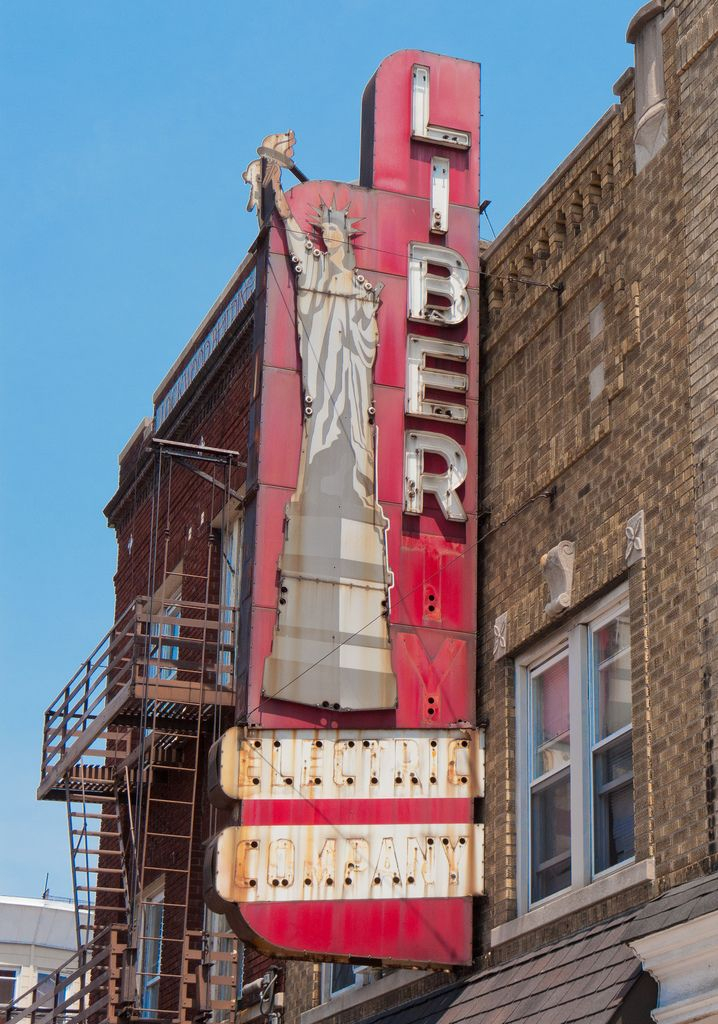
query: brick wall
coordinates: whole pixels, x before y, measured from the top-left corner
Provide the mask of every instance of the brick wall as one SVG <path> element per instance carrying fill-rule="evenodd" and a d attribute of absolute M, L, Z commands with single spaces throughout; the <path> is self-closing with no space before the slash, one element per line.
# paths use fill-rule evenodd
<path fill-rule="evenodd" d="M 166 459 L 159 490 L 156 486 L 154 462 L 145 444 L 137 443 L 128 452 L 120 468 L 121 487 L 106 509 L 110 524 L 116 528 L 118 545 L 118 570 L 115 578 L 117 611 L 121 612 L 137 595 L 147 593 L 150 587 L 149 565 L 153 494 L 160 509 L 156 585 L 161 582 L 166 549 L 166 563 L 170 571 L 183 559 L 185 574 L 206 575 L 208 529 L 212 518 L 219 512 L 221 493 L 185 469 L 173 465 L 171 479 Z M 162 428 L 161 435 L 177 441 L 198 444 L 202 438 L 207 446 L 240 451 L 240 459 L 246 458 L 248 443 L 248 410 L 252 367 L 249 350 L 252 321 L 232 332 L 223 346 L 221 356 L 204 381 L 196 383 Z M 203 581 L 192 583 L 188 577 L 184 584 L 188 600 L 204 599 Z M 237 491 L 245 478 L 245 468 L 234 466 L 229 485 Z"/>
<path fill-rule="evenodd" d="M 699 608 L 695 639 L 700 652 L 703 689 L 704 738 L 707 742 L 703 765 L 705 776 L 704 792 L 708 817 L 708 854 L 714 864 L 716 857 L 716 741 L 718 737 L 718 667 L 716 663 L 716 626 L 718 618 L 718 407 L 716 400 L 718 387 L 718 223 L 715 200 L 718 193 L 718 139 L 715 128 L 718 118 L 718 6 L 710 0 L 682 0 L 676 5 L 679 34 L 678 63 L 681 114 L 680 131 L 685 238 L 687 327 L 690 376 L 690 412 L 695 461 L 696 551 Z"/>
<path fill-rule="evenodd" d="M 525 214 L 490 247 L 486 256 L 487 321 L 484 325 L 483 504 L 491 511 L 490 532 L 482 546 L 480 634 L 483 638 L 480 690 L 487 720 L 487 882 L 492 908 L 484 932 L 516 915 L 515 724 L 513 664 L 492 663 L 493 621 L 507 611 L 509 655 L 516 655 L 555 629 L 543 612 L 546 595 L 539 557 L 564 538 L 577 544 L 572 607 L 581 607 L 628 577 L 631 609 L 636 836 L 636 860 L 655 855 L 659 887 L 671 885 L 698 872 L 706 852 L 702 686 L 697 642 L 692 449 L 687 416 L 689 390 L 678 80 L 675 73 L 676 22 L 663 33 L 669 109 L 669 143 L 637 176 L 633 169 L 633 77 L 623 77 L 620 109 L 609 112 L 572 160 L 544 188 Z M 649 893 L 644 885 L 498 951 L 498 957 L 513 955 L 644 900 Z M 647 559 L 627 570 L 624 558 L 626 520 L 641 508 L 646 516 Z M 563 288 L 561 292 L 519 282 L 521 277 Z"/>
<path fill-rule="evenodd" d="M 220 573 L 218 542 L 210 527 L 222 508 L 224 493 L 173 460 L 163 459 L 161 476 L 147 443 L 154 431 L 148 426 L 122 457 L 119 489 L 105 511 L 117 534 L 116 610 L 119 615 L 137 596 L 155 594 L 165 582 L 167 597 L 180 581 L 180 577 L 166 576 L 181 565 L 181 598 L 188 601 L 217 602 Z M 154 769 L 149 787 L 152 800 L 142 834 L 147 833 L 145 887 L 164 878 L 164 920 L 160 1006 L 169 1009 L 178 1005 L 178 974 L 183 970 L 182 951 L 185 934 L 185 904 L 188 891 L 186 929 L 202 930 L 204 913 L 202 867 L 205 841 L 224 824 L 222 815 L 212 809 L 206 795 L 206 766 L 212 730 L 211 717 L 202 729 L 195 773 L 194 724 L 183 723 L 189 737 L 175 746 L 167 765 Z M 241 461 L 246 461 L 253 362 L 251 357 L 252 319 L 233 328 L 214 359 L 161 428 L 161 435 L 172 440 L 238 451 Z M 269 957 L 247 948 L 244 959 L 244 980 L 246 984 L 261 976 L 271 964 Z M 229 486 L 239 492 L 245 482 L 246 468 L 234 465 L 228 480 Z M 195 809 L 191 844 L 178 837 L 190 831 L 190 803 L 195 795 Z M 204 464 L 199 467 L 224 483 L 224 468 Z M 231 707 L 220 717 L 220 728 L 228 728 L 234 716 Z M 128 835 L 128 810 L 123 808 L 123 832 Z M 153 519 L 156 524 L 156 550 L 153 555 Z M 239 505 L 232 499 L 228 512 L 232 513 Z M 189 859 L 189 880 L 184 871 Z"/>
<path fill-rule="evenodd" d="M 308 963 L 296 961 L 289 961 L 286 965 L 286 1009 L 284 1017 L 284 1024 L 299 1024 L 300 1013 L 319 1004 L 321 1000 L 320 979 L 321 968 L 319 964 Z"/>

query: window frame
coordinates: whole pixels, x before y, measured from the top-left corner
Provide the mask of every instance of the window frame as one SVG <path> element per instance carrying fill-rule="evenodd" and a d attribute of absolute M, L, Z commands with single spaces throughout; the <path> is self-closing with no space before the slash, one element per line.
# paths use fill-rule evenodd
<path fill-rule="evenodd" d="M 10 981 L 12 984 L 12 994 L 10 1000 L 6 1001 L 0 1001 L 0 1007 L 5 1008 L 13 1004 L 17 996 L 17 985 L 20 971 L 19 967 L 2 963 L 0 966 L 0 975 L 4 981 Z"/>
<path fill-rule="evenodd" d="M 340 963 L 338 962 L 329 962 L 322 965 L 322 976 L 321 980 L 322 998 L 322 1002 L 327 1002 L 335 999 L 347 993 L 363 986 L 365 983 L 360 965 Z M 354 979 L 352 983 L 339 989 L 332 989 L 332 979 L 333 971 L 335 966 L 347 967 L 348 966 L 352 967 L 354 975 Z"/>
<path fill-rule="evenodd" d="M 158 1009 L 162 972 L 163 945 L 165 917 L 165 877 L 163 875 L 143 890 L 138 899 L 138 912 L 139 929 L 138 933 L 137 982 L 140 1016 L 144 1018 L 151 1018 L 155 1016 L 154 1010 Z M 145 973 L 145 947 L 148 941 L 157 942 L 158 953 L 157 962 L 157 973 L 151 976 Z M 149 906 L 160 908 L 159 923 L 159 931 L 157 935 L 151 935 L 146 932 Z M 151 1000 L 156 999 L 157 1005 L 144 1005 L 149 994 Z"/>
<path fill-rule="evenodd" d="M 630 722 L 604 737 L 596 739 L 596 719 L 597 681 L 593 676 L 593 636 L 603 627 L 615 619 L 623 612 L 628 613 L 630 634 L 630 612 L 627 588 L 623 599 L 608 608 L 601 614 L 593 617 L 588 625 L 588 678 L 589 686 L 593 683 L 593 689 L 588 695 L 588 748 L 590 787 L 590 809 L 591 841 L 590 854 L 591 880 L 598 879 L 613 872 L 618 867 L 635 862 L 635 855 L 602 869 L 596 870 L 596 844 L 595 824 L 597 816 L 595 781 L 595 755 L 619 745 L 627 735 L 632 737 L 633 727 L 632 716 Z M 630 780 L 624 779 L 614 784 L 613 789 L 625 788 L 629 781 L 632 789 L 634 776 L 633 756 L 632 755 Z M 631 648 L 629 635 L 628 653 L 630 662 Z M 634 842 L 635 840 L 635 816 L 634 818 Z M 633 798 L 635 808 L 635 794 Z"/>
<path fill-rule="evenodd" d="M 526 678 L 527 692 L 526 696 L 528 717 L 526 725 L 528 746 L 527 757 L 527 782 L 528 786 L 527 809 L 527 820 L 529 851 L 529 868 L 531 875 L 528 886 L 532 886 L 534 873 L 533 856 L 534 837 L 533 830 L 533 797 L 549 790 L 565 776 L 568 776 L 570 797 L 573 759 L 571 728 L 570 724 L 572 717 L 569 702 L 569 756 L 567 762 L 538 774 L 533 763 L 534 757 L 539 748 L 535 743 L 537 728 L 534 680 L 565 660 L 569 663 L 569 697 L 570 695 L 570 677 L 571 655 L 568 644 L 561 644 L 547 657 L 541 659 L 528 669 Z M 572 851 L 569 843 L 568 859 L 570 873 L 572 860 Z M 542 863 L 544 870 L 551 865 L 551 861 Z M 566 857 L 554 858 L 554 862 L 565 861 Z M 541 902 L 537 900 L 532 903 Z"/>
<path fill-rule="evenodd" d="M 56 976 L 57 972 L 48 970 L 38 970 L 37 974 L 36 991 L 35 999 L 39 1001 L 40 995 L 40 987 L 44 981 L 51 981 L 47 995 L 47 1005 L 38 1007 L 37 1012 L 40 1015 L 45 1015 L 54 1011 L 56 1005 L 65 1002 L 68 996 L 69 981 L 67 975 L 60 975 L 59 979 Z"/>
<path fill-rule="evenodd" d="M 223 646 L 219 660 L 221 667 L 218 677 L 218 685 L 222 688 L 230 689 L 234 687 L 239 641 L 239 610 L 241 595 L 242 563 L 244 521 L 243 515 L 233 515 L 225 522 L 221 537 L 220 594 L 220 605 L 223 621 L 233 626 L 234 631 L 233 640 L 229 651 L 229 630 L 224 629 L 220 631 L 220 642 Z"/>
<path fill-rule="evenodd" d="M 624 611 L 629 611 L 628 586 L 627 581 L 588 607 L 560 624 L 550 637 L 529 649 L 515 660 L 516 789 L 517 857 L 517 911 L 519 916 L 541 907 L 635 862 L 635 855 L 599 871 L 594 870 L 594 832 L 595 814 L 593 780 L 593 703 L 596 691 L 590 661 L 591 634 Z M 531 798 L 532 787 L 531 740 L 533 725 L 531 675 L 563 652 L 567 650 L 569 661 L 570 808 L 570 885 L 536 901 L 531 898 L 532 868 L 532 845 Z M 632 723 L 622 729 L 622 734 L 632 734 Z M 609 739 L 616 741 L 619 733 L 613 733 Z"/>

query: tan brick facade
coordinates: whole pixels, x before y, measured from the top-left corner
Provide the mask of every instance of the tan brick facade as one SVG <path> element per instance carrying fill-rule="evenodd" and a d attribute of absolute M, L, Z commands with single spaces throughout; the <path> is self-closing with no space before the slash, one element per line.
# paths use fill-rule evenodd
<path fill-rule="evenodd" d="M 686 410 L 689 398 L 689 360 L 686 334 L 685 235 L 681 215 L 681 155 L 678 136 L 678 82 L 674 73 L 676 23 L 663 32 L 670 121 L 669 143 L 638 176 L 633 171 L 632 88 L 626 82 L 619 107 L 522 220 L 490 247 L 486 260 L 489 318 L 485 336 L 484 500 L 491 513 L 491 533 L 483 546 L 482 695 L 489 724 L 487 820 L 493 825 L 488 851 L 493 927 L 515 916 L 515 868 L 513 674 L 511 664 L 489 669 L 493 619 L 507 610 L 509 655 L 555 628 L 545 620 L 540 555 L 564 537 L 576 542 L 573 607 L 587 603 L 628 576 L 631 607 L 637 861 L 655 854 L 658 885 L 668 887 L 699 871 L 707 853 L 703 783 L 705 756 L 704 723 L 697 642 L 691 435 Z M 646 898 L 644 888 L 579 914 L 501 954 L 517 953 Z M 624 524 L 639 508 L 645 511 L 647 558 L 626 570 Z M 547 259 L 530 258 L 540 238 L 565 221 L 566 232 Z M 590 374 L 602 362 L 605 385 L 591 402 Z M 510 280 L 512 274 L 563 287 L 559 304 L 555 291 Z M 603 328 L 591 337 L 590 314 L 601 304 Z M 552 499 L 539 496 L 555 486 Z M 502 304 L 494 297 L 503 284 Z"/>
<path fill-rule="evenodd" d="M 708 856 L 716 862 L 716 801 L 718 797 L 714 748 L 716 743 L 718 684 L 716 660 L 716 631 L 718 620 L 718 421 L 716 398 L 718 387 L 718 227 L 714 213 L 718 186 L 718 140 L 714 129 L 718 115 L 718 6 L 710 0 L 683 2 L 677 3 L 677 18 L 680 35 L 677 68 L 681 113 L 680 128 L 686 268 L 686 326 L 688 342 L 690 410 L 695 463 L 696 551 L 698 595 L 698 618 L 695 639 L 700 659 L 703 688 L 705 796 L 708 806 Z"/>

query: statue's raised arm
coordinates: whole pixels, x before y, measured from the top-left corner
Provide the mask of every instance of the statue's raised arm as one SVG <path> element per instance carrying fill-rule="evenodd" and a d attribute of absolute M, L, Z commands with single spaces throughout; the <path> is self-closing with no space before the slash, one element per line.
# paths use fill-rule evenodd
<path fill-rule="evenodd" d="M 281 217 L 288 222 L 288 230 L 300 231 L 299 225 L 295 222 L 285 195 L 281 186 L 281 167 L 292 168 L 294 164 L 293 159 L 295 136 L 293 130 L 282 133 L 276 133 L 266 136 L 257 150 L 259 159 L 252 161 L 243 174 L 243 178 L 250 186 L 250 195 L 247 210 L 256 208 L 261 223 L 263 216 L 261 205 L 262 188 L 271 184 L 275 198 L 275 206 Z"/>
<path fill-rule="evenodd" d="M 289 227 L 291 222 L 294 221 L 289 205 L 281 185 L 281 169 L 280 165 L 274 162 L 268 163 L 267 172 L 265 178 L 265 185 L 271 183 L 275 199 L 275 206 L 279 214 Z M 297 230 L 300 226 L 295 222 Z"/>

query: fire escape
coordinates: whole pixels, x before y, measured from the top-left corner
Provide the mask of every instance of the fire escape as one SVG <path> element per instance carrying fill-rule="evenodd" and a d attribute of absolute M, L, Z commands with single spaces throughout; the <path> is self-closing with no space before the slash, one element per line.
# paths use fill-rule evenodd
<path fill-rule="evenodd" d="M 222 517 L 236 495 L 228 485 L 238 453 L 155 440 L 149 595 L 135 597 L 46 710 L 38 798 L 66 803 L 78 952 L 54 974 L 54 987 L 25 993 L 7 1012 L 12 1022 L 39 1017 L 48 1024 L 154 1021 L 162 1024 L 233 1020 L 241 974 L 241 952 L 234 935 L 201 904 L 202 839 L 216 827 L 216 811 L 200 808 L 204 761 L 209 746 L 232 719 L 235 703 L 236 581 L 221 582 L 237 572 L 237 551 L 227 552 Z M 178 466 L 197 474 L 211 489 L 212 512 L 207 530 L 206 572 L 168 572 L 166 551 L 171 528 L 171 479 Z"/>

